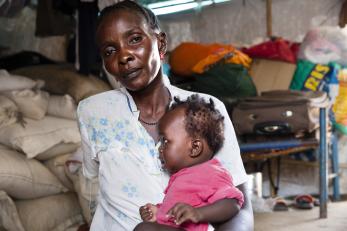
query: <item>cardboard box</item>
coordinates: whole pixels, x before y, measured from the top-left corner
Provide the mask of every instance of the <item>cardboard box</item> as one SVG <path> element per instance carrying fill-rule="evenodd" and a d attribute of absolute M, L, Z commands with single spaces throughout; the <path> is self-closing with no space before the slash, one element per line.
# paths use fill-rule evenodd
<path fill-rule="evenodd" d="M 289 89 L 289 86 L 294 74 L 296 68 L 295 64 L 279 61 L 268 60 L 264 59 L 253 59 L 253 61 L 250 70 L 250 74 L 253 79 L 253 81 L 256 86 L 258 94 L 264 91 L 275 90 Z"/>

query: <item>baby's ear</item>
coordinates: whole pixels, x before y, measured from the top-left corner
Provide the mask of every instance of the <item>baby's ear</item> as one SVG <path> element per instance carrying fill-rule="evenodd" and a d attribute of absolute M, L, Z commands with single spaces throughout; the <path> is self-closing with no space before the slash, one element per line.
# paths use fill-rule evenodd
<path fill-rule="evenodd" d="M 160 32 L 157 37 L 158 37 L 158 45 L 159 53 L 163 55 L 166 53 L 167 49 L 167 37 L 165 32 Z"/>
<path fill-rule="evenodd" d="M 199 139 L 193 139 L 192 142 L 192 147 L 190 155 L 191 158 L 195 158 L 199 156 L 200 156 L 201 152 L 202 154 L 203 149 L 203 145 L 204 145 L 202 141 Z"/>

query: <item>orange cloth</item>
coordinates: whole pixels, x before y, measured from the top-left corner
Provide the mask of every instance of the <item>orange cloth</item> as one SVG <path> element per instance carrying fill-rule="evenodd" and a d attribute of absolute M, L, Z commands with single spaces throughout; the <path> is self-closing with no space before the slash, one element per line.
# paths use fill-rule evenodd
<path fill-rule="evenodd" d="M 210 54 L 205 58 L 199 62 L 192 68 L 193 72 L 195 72 L 200 74 L 204 72 L 209 69 L 210 66 L 222 60 L 223 58 L 225 63 L 229 63 L 240 64 L 247 68 L 249 68 L 252 60 L 245 54 L 230 45 L 224 45 L 219 47 L 215 47 L 216 49 Z"/>
<path fill-rule="evenodd" d="M 336 122 L 345 126 L 347 126 L 347 69 L 341 69 L 338 76 L 339 84 L 339 92 L 335 102 L 333 106 L 333 110 L 335 117 Z"/>
<path fill-rule="evenodd" d="M 216 44 L 200 44 L 196 43 L 186 42 L 187 43 L 182 43 L 171 52 L 169 63 L 173 72 L 179 75 L 184 76 L 189 76 L 194 73 L 202 73 L 208 69 L 212 65 L 223 59 L 225 62 L 230 63 L 240 64 L 248 68 L 250 67 L 251 60 L 248 56 L 230 45 Z"/>

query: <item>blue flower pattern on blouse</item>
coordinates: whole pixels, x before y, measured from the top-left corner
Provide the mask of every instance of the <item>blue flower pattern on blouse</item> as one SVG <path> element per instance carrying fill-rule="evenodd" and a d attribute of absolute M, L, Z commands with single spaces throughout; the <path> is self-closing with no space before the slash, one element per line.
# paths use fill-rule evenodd
<path fill-rule="evenodd" d="M 102 118 L 98 119 L 95 117 L 91 117 L 89 124 L 84 124 L 80 123 L 80 127 L 85 126 L 89 132 L 90 136 L 90 140 L 96 144 L 102 146 L 107 146 L 114 140 L 115 140 L 124 144 L 128 147 L 131 143 L 135 141 L 135 136 L 133 132 L 133 126 L 129 126 L 130 122 L 129 120 L 119 121 L 111 121 L 106 118 Z M 150 156 L 154 157 L 158 154 L 157 150 L 153 149 L 154 145 L 153 139 L 145 139 L 141 137 L 136 140 L 137 144 L 145 146 L 148 148 Z M 140 129 L 141 133 L 147 132 L 142 126 Z"/>
<path fill-rule="evenodd" d="M 119 229 L 119 226 L 116 224 L 114 222 L 110 216 L 105 212 L 107 211 L 103 211 L 103 215 L 105 220 L 104 225 L 103 223 L 104 229 L 102 230 L 115 230 Z M 119 209 L 115 208 L 115 212 L 114 216 L 123 221 L 124 222 L 131 223 L 130 219 L 129 218 L 126 214 L 122 213 Z"/>
<path fill-rule="evenodd" d="M 130 125 L 131 124 L 129 120 L 118 120 L 116 119 L 112 120 L 105 118 L 89 117 L 89 124 L 80 124 L 80 126 L 85 126 L 90 134 L 90 138 L 95 144 L 101 148 L 107 148 L 114 140 L 117 143 L 122 143 L 125 147 L 129 147 L 132 145 L 139 145 L 145 148 L 141 150 L 146 150 L 148 151 L 147 155 L 154 159 L 158 160 L 159 151 L 155 149 L 155 145 L 153 140 L 148 135 L 146 130 L 142 127 L 137 127 L 144 136 L 134 135 L 134 126 Z M 126 181 L 121 187 L 122 191 L 130 198 L 139 197 L 139 194 L 136 185 L 132 184 L 132 182 Z M 138 156 L 140 162 L 144 163 L 146 158 L 142 155 Z M 126 154 L 121 157 L 125 159 L 130 159 L 129 154 Z M 117 157 L 113 158 L 112 159 L 115 165 L 117 165 Z"/>
<path fill-rule="evenodd" d="M 135 187 L 132 183 L 128 182 L 122 186 L 122 190 L 129 198 L 138 197 L 139 197 L 139 194 L 138 194 L 136 186 Z"/>

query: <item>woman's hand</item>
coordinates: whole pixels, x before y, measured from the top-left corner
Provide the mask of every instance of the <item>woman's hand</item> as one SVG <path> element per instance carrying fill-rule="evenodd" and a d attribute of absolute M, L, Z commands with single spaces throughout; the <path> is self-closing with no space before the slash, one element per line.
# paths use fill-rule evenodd
<path fill-rule="evenodd" d="M 157 208 L 155 205 L 149 203 L 145 205 L 140 207 L 139 211 L 140 213 L 140 215 L 143 221 L 152 222 L 156 222 L 156 218 Z"/>
<path fill-rule="evenodd" d="M 201 220 L 202 214 L 200 213 L 198 208 L 195 208 L 187 204 L 183 203 L 178 203 L 170 209 L 167 214 L 168 217 L 174 219 L 174 221 L 176 225 L 180 225 L 185 222 L 188 221 L 190 221 L 194 223 L 199 223 Z"/>

